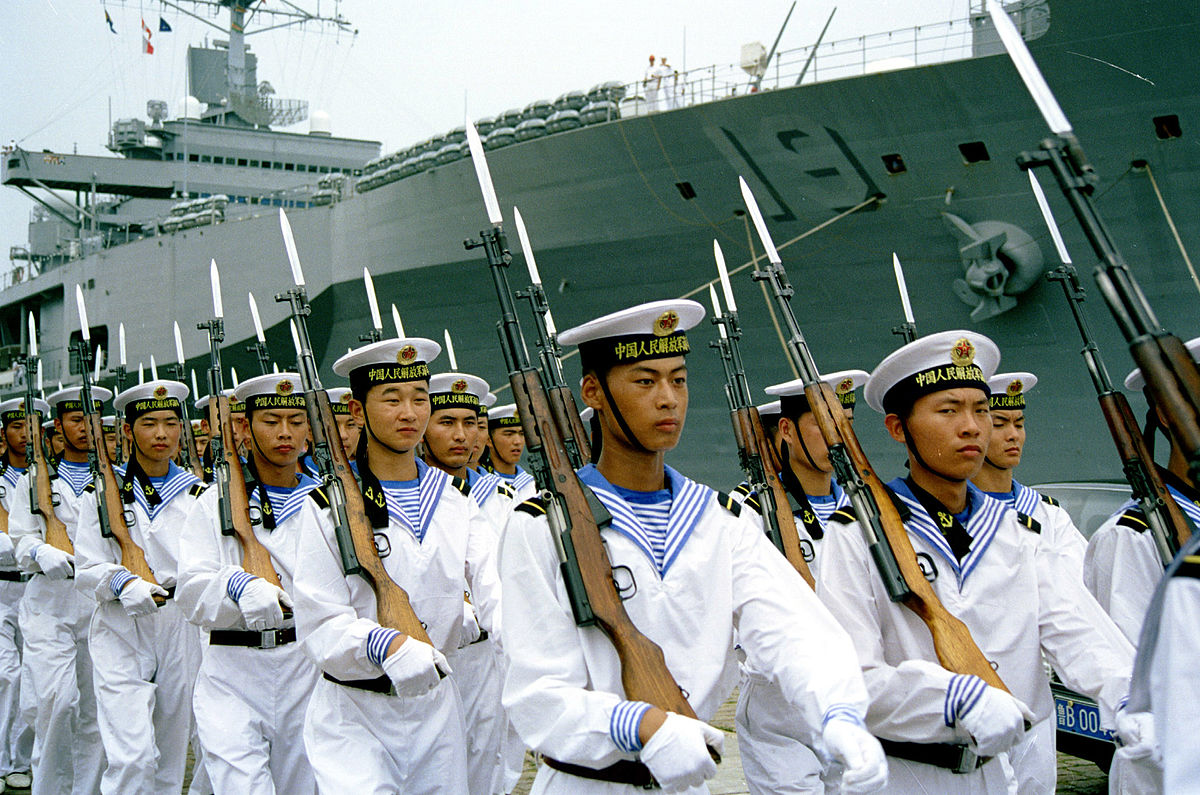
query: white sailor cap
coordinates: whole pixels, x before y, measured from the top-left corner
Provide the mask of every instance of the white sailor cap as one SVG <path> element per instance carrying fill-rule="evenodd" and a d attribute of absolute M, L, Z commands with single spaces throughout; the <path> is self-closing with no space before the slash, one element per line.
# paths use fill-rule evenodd
<path fill-rule="evenodd" d="M 257 376 L 242 381 L 234 392 L 234 398 L 245 404 L 245 410 L 248 414 L 255 410 L 270 409 L 305 409 L 306 403 L 299 374 L 291 372 L 282 372 Z"/>
<path fill-rule="evenodd" d="M 994 374 L 1000 359 L 999 349 L 989 338 L 976 332 L 963 330 L 951 330 L 928 335 L 905 345 L 886 357 L 871 374 L 864 390 L 864 398 L 870 407 L 882 413 L 902 413 L 920 397 L 933 392 L 964 387 L 973 387 L 989 393 L 987 380 Z"/>
<path fill-rule="evenodd" d="M 498 399 L 496 395 L 489 391 L 481 400 L 479 410 L 479 415 L 483 417 L 487 417 L 491 408 L 496 404 Z"/>
<path fill-rule="evenodd" d="M 326 390 L 329 397 L 331 412 L 336 415 L 350 415 L 350 401 L 354 398 L 349 387 L 333 387 Z"/>
<path fill-rule="evenodd" d="M 191 419 L 190 421 L 191 427 L 193 434 L 199 433 L 203 432 L 204 428 L 203 420 L 199 419 Z"/>
<path fill-rule="evenodd" d="M 151 411 L 170 410 L 182 416 L 182 405 L 189 395 L 189 389 L 186 384 L 177 381 L 160 379 L 150 381 L 128 388 L 116 396 L 113 403 L 115 412 L 124 412 L 127 423 L 131 423 L 140 416 Z"/>
<path fill-rule="evenodd" d="M 447 409 L 470 409 L 478 414 L 481 401 L 489 392 L 489 385 L 482 378 L 464 373 L 452 372 L 433 375 L 430 379 L 429 388 L 431 411 Z"/>
<path fill-rule="evenodd" d="M 1034 374 L 1026 372 L 1012 372 L 997 374 L 991 377 L 988 382 L 990 392 L 989 403 L 991 409 L 1000 410 L 1023 410 L 1026 406 L 1025 394 L 1034 388 L 1039 380 Z"/>
<path fill-rule="evenodd" d="M 521 423 L 520 418 L 517 413 L 515 403 L 513 404 L 505 404 L 488 410 L 489 425 L 494 428 L 499 427 L 520 427 Z"/>
<path fill-rule="evenodd" d="M 696 326 L 706 315 L 702 305 L 694 301 L 683 299 L 654 301 L 606 315 L 560 333 L 558 339 L 562 345 L 578 345 L 583 372 L 607 369 L 617 365 L 652 359 L 686 355 L 690 349 L 685 331 Z"/>
<path fill-rule="evenodd" d="M 67 412 L 83 410 L 82 393 L 82 386 L 75 386 L 57 390 L 47 397 L 46 402 L 55 408 L 56 416 L 60 417 Z M 113 393 L 108 389 L 93 385 L 90 390 L 93 403 L 97 411 L 101 410 L 102 404 L 113 397 Z"/>
<path fill-rule="evenodd" d="M 114 414 L 102 415 L 101 421 L 102 429 L 115 431 L 117 423 L 116 415 Z"/>
<path fill-rule="evenodd" d="M 429 364 L 441 353 L 441 345 L 429 339 L 412 337 L 379 341 L 353 350 L 341 357 L 334 363 L 333 370 L 339 376 L 349 378 L 351 391 L 360 399 L 364 398 L 369 389 L 376 385 L 426 380 L 430 377 Z"/>
<path fill-rule="evenodd" d="M 856 403 L 856 389 L 865 385 L 871 376 L 864 370 L 843 370 L 822 375 L 821 380 L 831 388 L 844 408 L 853 409 Z M 768 395 L 779 396 L 781 400 L 781 413 L 793 417 L 797 417 L 811 410 L 804 389 L 803 379 L 796 379 L 767 387 L 764 391 Z"/>
<path fill-rule="evenodd" d="M 781 414 L 781 400 L 776 400 L 767 403 L 761 404 L 756 407 L 761 418 L 776 422 Z"/>
<path fill-rule="evenodd" d="M 0 402 L 0 422 L 6 426 L 10 423 L 25 419 L 25 396 L 19 396 Z M 47 417 L 50 413 L 50 406 L 45 400 L 34 397 L 34 410 Z"/>
<path fill-rule="evenodd" d="M 1140 368 L 1135 368 L 1125 377 L 1124 384 L 1126 389 L 1139 391 L 1144 390 L 1146 386 L 1146 382 Z M 1200 363 L 1200 336 L 1185 343 L 1185 347 L 1194 360 Z"/>
<path fill-rule="evenodd" d="M 206 411 L 211 400 L 211 395 L 206 395 L 195 401 L 195 408 L 199 411 Z M 231 399 L 230 400 L 231 404 L 235 401 L 233 397 L 235 390 L 231 388 L 222 389 L 222 395 Z"/>
<path fill-rule="evenodd" d="M 55 421 L 53 418 L 44 420 L 41 424 L 41 427 L 45 430 L 53 430 L 55 427 Z"/>

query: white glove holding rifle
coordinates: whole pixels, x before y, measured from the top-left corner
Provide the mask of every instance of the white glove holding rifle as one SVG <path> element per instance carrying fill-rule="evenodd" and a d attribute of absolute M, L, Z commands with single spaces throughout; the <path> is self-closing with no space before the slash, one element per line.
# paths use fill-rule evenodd
<path fill-rule="evenodd" d="M 702 721 L 668 711 L 664 721 L 645 743 L 640 754 L 640 758 L 665 793 L 681 792 L 701 785 L 716 774 L 717 767 L 709 750 L 711 746 L 719 755 L 723 750 L 723 735 L 720 730 Z"/>
<path fill-rule="evenodd" d="M 152 598 L 156 595 L 167 598 L 168 592 L 159 585 L 151 583 L 137 576 L 124 585 L 118 597 L 130 617 L 136 618 L 150 614 L 156 611 L 159 605 Z"/>
<path fill-rule="evenodd" d="M 1033 715 L 1025 705 L 1006 691 L 988 685 L 978 677 L 967 675 L 954 675 L 947 692 L 945 709 L 949 724 L 963 729 L 970 737 L 979 756 L 991 757 L 1008 750 L 1022 740 L 1025 735 L 1025 725 L 1033 721 Z"/>
<path fill-rule="evenodd" d="M 289 595 L 283 590 L 259 577 L 246 583 L 237 601 L 247 628 L 253 631 L 259 631 L 282 627 L 284 619 L 283 608 L 292 608 L 293 604 Z"/>
<path fill-rule="evenodd" d="M 49 544 L 42 544 L 35 548 L 32 555 L 34 560 L 49 580 L 64 580 L 74 575 L 74 556 L 67 553 Z"/>
<path fill-rule="evenodd" d="M 453 672 L 445 656 L 431 645 L 410 636 L 384 660 L 382 667 L 394 686 L 398 695 L 414 697 L 424 695 L 437 686 L 443 677 Z"/>
<path fill-rule="evenodd" d="M 840 792 L 846 795 L 863 795 L 881 790 L 887 783 L 889 771 L 885 754 L 879 742 L 859 721 L 848 716 L 829 718 L 823 728 L 821 740 L 827 752 L 843 769 Z"/>

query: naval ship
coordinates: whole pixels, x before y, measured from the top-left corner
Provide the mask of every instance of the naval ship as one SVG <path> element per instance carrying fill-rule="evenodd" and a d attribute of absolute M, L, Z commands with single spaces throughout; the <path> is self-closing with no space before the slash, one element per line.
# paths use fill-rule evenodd
<path fill-rule="evenodd" d="M 870 368 L 901 343 L 892 331 L 903 319 L 891 265 L 894 251 L 905 267 L 919 334 L 964 327 L 992 336 L 1003 350 L 1002 370 L 1030 370 L 1040 377 L 1028 411 L 1031 440 L 1019 477 L 1026 481 L 1120 478 L 1061 291 L 1042 276 L 1059 263 L 1025 176 L 1014 162 L 1048 133 L 980 4 L 964 19 L 782 52 L 744 46 L 740 65 L 668 75 L 660 85 L 606 83 L 476 121 L 507 222 L 521 208 L 559 329 L 639 301 L 701 294 L 715 276 L 711 240 L 719 239 L 734 275 L 749 381 L 755 390 L 793 377 L 769 300 L 750 275 L 760 250 L 742 206 L 737 177 L 744 176 L 758 197 L 796 291 L 791 301 L 821 369 Z M 291 284 L 276 209 L 288 211 L 313 301 L 312 337 L 328 385 L 336 382 L 330 364 L 371 327 L 361 275 L 369 267 L 383 306 L 396 303 L 408 333 L 438 339 L 450 329 L 461 369 L 484 376 L 504 400 L 506 376 L 496 336 L 497 304 L 486 262 L 463 244 L 488 223 L 462 128 L 387 154 L 376 141 L 335 137 L 316 113 L 308 135 L 275 129 L 304 119 L 307 107 L 274 97 L 243 37 L 247 20 L 262 4 L 219 0 L 229 11 L 229 40 L 189 49 L 190 99 L 171 119 L 163 103 L 149 102 L 147 118 L 116 121 L 103 157 L 16 148 L 4 152 L 0 181 L 36 200 L 28 245 L 13 248 L 17 269 L 0 295 L 0 391 L 17 389 L 29 312 L 36 317 L 46 382 L 77 380 L 75 285 L 82 285 L 106 372 L 116 364 L 118 322 L 127 327 L 129 363 L 175 360 L 172 320 L 182 326 L 186 367 L 204 375 L 208 342 L 195 325 L 209 318 L 208 260 L 221 265 L 226 306 L 226 362 L 244 375 L 257 372 L 245 292 L 256 293 L 272 355 L 284 367 L 295 361 L 284 306 L 271 298 Z M 1200 332 L 1189 251 L 1197 248 L 1200 175 L 1197 7 L 1181 0 L 1020 0 L 1007 6 L 1101 177 L 1095 201 L 1163 324 L 1186 340 Z M 692 333 L 690 425 L 672 462 L 700 480 L 725 489 L 740 480 L 716 354 L 705 350 L 716 331 L 706 324 Z M 1126 347 L 1094 290 L 1086 310 L 1115 381 L 1132 367 Z M 903 453 L 864 406 L 857 430 L 880 473 L 897 474 Z M 1095 259 L 1063 200 L 1042 175 L 1070 251 L 1085 275 Z M 522 256 L 514 254 L 512 282 L 527 284 Z"/>

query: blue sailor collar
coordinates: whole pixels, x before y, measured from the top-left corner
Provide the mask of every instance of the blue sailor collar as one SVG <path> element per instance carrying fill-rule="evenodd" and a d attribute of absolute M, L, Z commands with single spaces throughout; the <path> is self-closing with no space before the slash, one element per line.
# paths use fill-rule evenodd
<path fill-rule="evenodd" d="M 267 492 L 275 518 L 276 528 L 292 516 L 299 512 L 308 494 L 320 485 L 317 481 L 302 472 L 298 477 L 298 484 L 294 487 L 280 487 L 263 484 Z M 256 488 L 253 492 L 250 501 L 261 508 L 260 495 L 260 490 Z"/>
<path fill-rule="evenodd" d="M 134 499 L 143 509 L 151 521 L 177 496 L 194 484 L 202 482 L 189 470 L 183 469 L 172 461 L 168 465 L 168 473 L 161 483 L 156 482 L 155 487 L 162 500 L 157 506 L 150 506 L 141 488 L 133 488 Z M 114 471 L 123 482 L 126 476 L 126 465 L 114 466 Z"/>
<path fill-rule="evenodd" d="M 659 571 L 660 576 L 665 576 L 702 516 L 705 508 L 715 493 L 712 489 L 687 478 L 668 466 L 664 466 L 667 490 L 673 495 L 668 517 L 665 548 L 661 567 L 657 567 L 649 537 L 628 503 L 591 463 L 578 470 L 578 477 L 591 488 L 613 517 L 612 527 L 633 542 Z"/>
<path fill-rule="evenodd" d="M 468 467 L 466 470 L 467 482 L 470 487 L 470 496 L 474 498 L 477 504 L 481 507 L 497 492 L 501 479 L 498 475 L 488 472 L 481 472 Z"/>
<path fill-rule="evenodd" d="M 418 518 L 417 527 L 413 526 L 398 499 L 392 496 L 389 489 L 382 486 L 390 519 L 411 532 L 418 541 L 423 541 L 443 492 L 445 486 L 450 476 L 442 470 L 428 466 L 418 457 L 415 461 L 418 472 Z"/>
<path fill-rule="evenodd" d="M 0 473 L 0 477 L 11 486 L 15 486 L 19 478 L 27 471 L 26 468 L 16 467 L 15 465 L 7 464 Z"/>
<path fill-rule="evenodd" d="M 89 464 L 85 462 L 74 462 L 63 460 L 58 463 L 58 474 L 60 479 L 68 484 L 75 496 L 79 497 L 92 481 L 92 475 Z"/>
<path fill-rule="evenodd" d="M 910 516 L 905 526 L 908 530 L 922 539 L 938 553 L 955 572 L 960 589 L 978 565 L 994 538 L 1007 513 L 1011 508 L 1000 501 L 987 495 L 971 483 L 967 482 L 967 505 L 965 522 L 960 514 L 956 515 L 972 539 L 970 550 L 960 563 L 933 518 L 915 496 L 903 478 L 897 478 L 888 485 L 910 510 Z"/>

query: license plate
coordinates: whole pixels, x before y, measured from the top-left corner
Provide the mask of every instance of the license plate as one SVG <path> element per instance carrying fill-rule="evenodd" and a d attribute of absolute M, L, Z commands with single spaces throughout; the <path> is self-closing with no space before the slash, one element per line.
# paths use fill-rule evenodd
<path fill-rule="evenodd" d="M 1056 694 L 1054 698 L 1055 702 L 1057 729 L 1081 736 L 1112 742 L 1114 737 L 1113 733 L 1101 727 L 1100 712 L 1097 706 L 1090 702 L 1071 699 Z"/>

